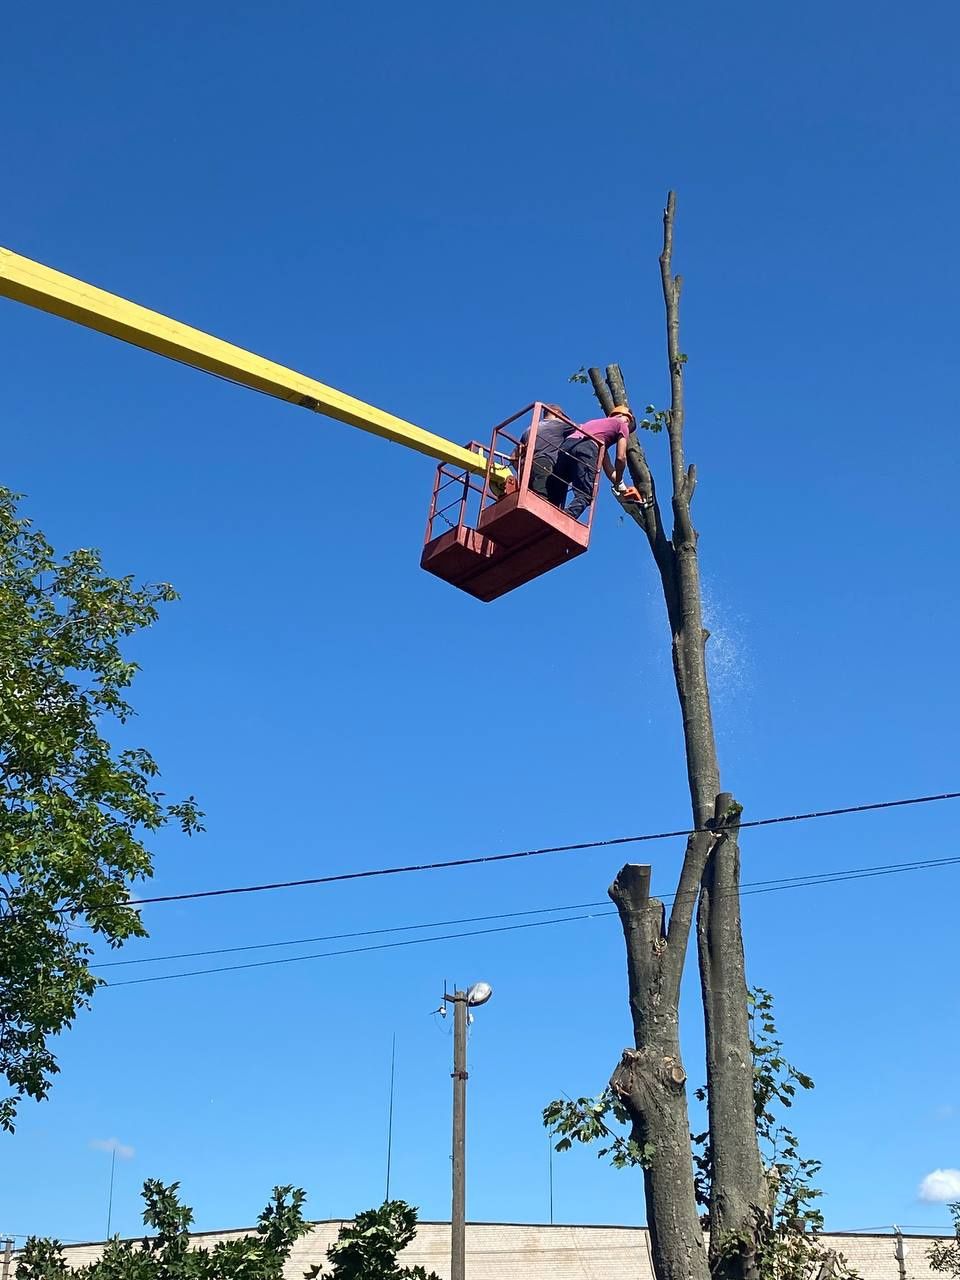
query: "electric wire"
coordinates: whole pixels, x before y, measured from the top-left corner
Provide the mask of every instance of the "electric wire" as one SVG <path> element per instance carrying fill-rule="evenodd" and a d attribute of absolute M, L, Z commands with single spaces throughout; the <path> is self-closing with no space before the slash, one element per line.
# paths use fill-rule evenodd
<path fill-rule="evenodd" d="M 393 926 L 374 929 L 262 943 L 240 945 L 194 951 L 95 963 L 89 967 L 97 969 L 159 962 L 301 945 L 425 929 L 447 927 L 459 924 L 478 923 L 524 916 L 545 914 L 606 906 L 609 900 L 597 902 L 570 904 L 462 918 L 458 918 L 400 926 Z"/>
<path fill-rule="evenodd" d="M 250 962 L 242 964 L 217 967 L 106 983 L 107 988 L 112 988 L 171 980 L 175 979 L 288 964 L 308 960 L 392 949 L 440 941 L 458 939 L 512 931 L 593 918 L 590 914 L 539 921 L 529 921 L 525 923 L 418 938 L 305 955 Z M 609 916 L 617 913 L 607 911 L 599 914 Z"/>
<path fill-rule="evenodd" d="M 242 944 L 184 952 L 91 963 L 91 969 L 102 969 L 279 948 L 421 930 L 517 918 L 525 916 L 594 909 L 607 906 L 609 899 L 597 901 L 536 908 L 404 925 L 260 943 Z M 901 864 L 884 864 L 873 867 L 856 868 L 835 872 L 819 872 L 797 877 L 779 877 L 772 880 L 747 881 L 741 885 L 741 897 L 760 891 L 771 892 L 776 889 L 832 882 L 835 878 L 856 879 L 889 874 L 899 871 L 950 865 L 960 862 L 960 858 L 920 860 Z M 678 894 L 654 892 L 650 895 L 670 904 L 677 899 Z"/>
<path fill-rule="evenodd" d="M 182 978 L 276 966 L 316 959 L 366 953 L 443 941 L 510 932 L 586 920 L 617 916 L 616 910 L 606 910 L 485 928 L 350 948 L 249 962 L 104 983 L 105 988 L 112 988 L 173 980 Z M 889 864 L 765 881 L 749 882 L 741 889 L 741 896 L 746 896 L 896 874 L 936 867 L 960 865 L 960 856 L 943 859 L 928 859 L 898 864 Z M 677 895 L 662 895 L 663 903 L 676 899 Z M 483 917 L 505 919 L 516 913 L 504 913 L 498 917 Z M 437 927 L 428 925 L 402 927 L 407 929 Z M 366 936 L 386 931 L 367 931 Z M 225 948 L 224 952 L 239 948 Z"/>
<path fill-rule="evenodd" d="M 324 876 L 131 899 L 129 905 L 136 907 L 171 902 L 181 902 L 278 890 L 477 865 L 491 864 L 551 854 L 604 848 L 690 836 L 711 829 L 706 827 L 693 827 L 661 832 L 630 835 L 512 852 L 356 871 L 336 873 Z M 737 822 L 738 831 L 823 818 L 877 811 L 949 800 L 960 799 L 959 791 L 892 800 Z"/>

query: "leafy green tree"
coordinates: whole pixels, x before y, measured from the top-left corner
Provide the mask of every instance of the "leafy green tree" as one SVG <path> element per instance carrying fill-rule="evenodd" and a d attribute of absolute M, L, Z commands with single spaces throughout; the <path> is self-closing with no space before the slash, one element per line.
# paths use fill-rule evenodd
<path fill-rule="evenodd" d="M 955 1278 L 960 1278 L 960 1202 L 949 1205 L 953 1217 L 955 1234 L 955 1240 L 948 1243 L 938 1243 L 930 1247 L 927 1255 L 932 1270 L 948 1275 Z"/>
<path fill-rule="evenodd" d="M 211 1249 L 191 1248 L 189 1230 L 193 1220 L 192 1210 L 180 1202 L 178 1182 L 167 1186 L 153 1179 L 144 1183 L 143 1196 L 146 1205 L 142 1220 L 157 1233 L 141 1242 L 122 1241 L 117 1237 L 107 1243 L 100 1261 L 69 1271 L 59 1242 L 32 1238 L 27 1241 L 18 1261 L 16 1280 L 53 1280 L 71 1275 L 76 1280 L 281 1280 L 294 1242 L 311 1229 L 302 1214 L 305 1192 L 289 1186 L 275 1188 L 271 1200 L 258 1219 L 257 1233 L 218 1243 Z"/>
<path fill-rule="evenodd" d="M 337 1242 L 326 1251 L 332 1269 L 325 1274 L 319 1266 L 312 1267 L 306 1274 L 307 1280 L 440 1280 L 436 1273 L 427 1273 L 422 1266 L 402 1267 L 397 1262 L 397 1253 L 412 1242 L 416 1235 L 417 1210 L 402 1201 L 389 1201 L 377 1208 L 358 1214 L 354 1222 L 340 1229 Z"/>
<path fill-rule="evenodd" d="M 107 722 L 124 724 L 134 713 L 125 695 L 139 668 L 123 656 L 120 642 L 155 622 L 160 604 L 178 598 L 170 585 L 136 586 L 132 577 L 112 578 L 104 573 L 98 552 L 81 549 L 59 558 L 42 533 L 18 513 L 18 496 L 0 487 L 0 1070 L 13 1092 L 0 1100 L 0 1129 L 12 1130 L 20 1098 L 44 1099 L 58 1068 L 49 1040 L 71 1024 L 101 981 L 90 971 L 91 939 L 99 938 L 114 946 L 146 932 L 128 894 L 131 883 L 152 873 L 151 857 L 142 840 L 172 820 L 188 833 L 199 830 L 201 816 L 193 799 L 171 804 L 155 786 L 158 767 L 144 748 L 113 749 L 103 734 Z M 78 935 L 77 925 L 87 926 L 86 937 Z"/>

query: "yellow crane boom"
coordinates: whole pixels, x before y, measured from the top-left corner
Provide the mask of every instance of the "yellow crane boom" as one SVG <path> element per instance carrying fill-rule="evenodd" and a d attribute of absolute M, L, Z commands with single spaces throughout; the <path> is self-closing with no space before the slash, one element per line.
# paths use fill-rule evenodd
<path fill-rule="evenodd" d="M 295 371 L 204 332 L 0 247 L 0 295 L 58 316 L 187 365 L 309 409 L 397 443 L 475 474 L 485 473 L 486 455 L 473 451 Z"/>

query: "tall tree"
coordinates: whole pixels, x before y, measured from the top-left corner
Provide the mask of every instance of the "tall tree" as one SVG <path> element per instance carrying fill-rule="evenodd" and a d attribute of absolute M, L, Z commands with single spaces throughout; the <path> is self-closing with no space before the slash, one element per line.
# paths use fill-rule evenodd
<path fill-rule="evenodd" d="M 121 641 L 155 622 L 160 604 L 177 598 L 170 585 L 135 586 L 132 577 L 114 578 L 104 574 L 98 552 L 79 549 L 59 559 L 43 535 L 18 513 L 17 496 L 0 487 L 0 1072 L 13 1091 L 0 1101 L 0 1128 L 11 1130 L 21 1097 L 45 1098 L 58 1067 L 49 1041 L 73 1022 L 100 982 L 90 969 L 91 937 L 115 945 L 146 932 L 128 893 L 131 883 L 153 872 L 144 837 L 174 820 L 187 834 L 200 828 L 200 815 L 193 798 L 172 805 L 154 785 L 159 768 L 143 748 L 114 750 L 103 735 L 107 721 L 126 722 L 134 713 L 125 695 L 139 668 L 122 655 Z"/>
<path fill-rule="evenodd" d="M 668 536 L 652 470 L 637 430 L 629 436 L 627 459 L 632 482 L 645 501 L 623 503 L 647 539 L 661 583 L 671 638 L 673 671 L 680 706 L 693 819 L 669 920 L 662 902 L 650 896 L 650 867 L 628 864 L 622 868 L 609 891 L 619 913 L 625 940 L 634 1047 L 625 1051 L 611 1081 L 612 1093 L 633 1124 L 633 1147 L 643 1158 L 647 1211 L 657 1280 L 706 1280 L 707 1275 L 753 1280 L 759 1275 L 761 1244 L 769 1214 L 769 1190 L 759 1151 L 754 1112 L 753 1075 L 739 901 L 738 819 L 741 807 L 721 786 L 707 669 L 697 535 L 691 511 L 697 481 L 696 468 L 686 460 L 684 384 L 687 360 L 680 341 L 681 277 L 673 274 L 675 195 L 671 192 L 664 212 L 660 275 L 665 308 L 670 405 L 659 411 L 650 404 L 639 428 L 665 433 L 669 448 L 672 526 Z M 707 1044 L 707 1089 L 709 1124 L 709 1259 L 706 1255 L 696 1203 L 684 1069 L 679 1039 L 679 995 L 697 900 L 697 929 Z M 629 402 L 619 366 L 589 370 L 589 377 L 604 413 Z"/>

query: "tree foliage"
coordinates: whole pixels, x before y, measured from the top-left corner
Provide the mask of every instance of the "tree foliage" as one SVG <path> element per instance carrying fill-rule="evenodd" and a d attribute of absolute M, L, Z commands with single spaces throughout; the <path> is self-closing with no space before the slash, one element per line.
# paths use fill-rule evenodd
<path fill-rule="evenodd" d="M 129 902 L 129 884 L 153 872 L 144 837 L 174 820 L 188 833 L 200 829 L 200 814 L 193 799 L 170 804 L 154 784 L 159 770 L 149 752 L 137 746 L 115 751 L 104 736 L 105 723 L 126 723 L 134 713 L 125 696 L 139 668 L 124 657 L 120 642 L 155 622 L 160 604 L 178 598 L 170 585 L 136 586 L 132 577 L 112 578 L 104 573 L 98 552 L 81 549 L 59 558 L 45 537 L 18 513 L 18 496 L 0 487 L 0 1070 L 13 1092 L 0 1100 L 0 1128 L 11 1130 L 21 1097 L 45 1098 L 58 1067 L 49 1040 L 70 1025 L 100 983 L 89 967 L 91 937 L 118 947 L 127 938 L 146 934 L 137 911 Z M 78 924 L 88 925 L 88 939 L 77 936 Z"/>
<path fill-rule="evenodd" d="M 543 1111 L 543 1121 L 549 1131 L 559 1137 L 554 1148 L 559 1152 L 570 1150 L 575 1141 L 586 1144 L 601 1140 L 605 1144 L 597 1148 L 597 1158 L 610 1157 L 610 1163 L 616 1168 L 645 1165 L 654 1152 L 652 1144 L 639 1144 L 629 1133 L 622 1131 L 630 1128 L 631 1122 L 627 1109 L 611 1088 L 607 1087 L 597 1097 L 581 1097 L 574 1099 L 554 1100 Z"/>
<path fill-rule="evenodd" d="M 67 1266 L 60 1242 L 29 1238 L 19 1258 L 15 1280 L 50 1280 L 71 1275 L 76 1280 L 281 1280 L 294 1242 L 311 1229 L 302 1214 L 305 1192 L 289 1186 L 275 1188 L 270 1202 L 259 1217 L 255 1234 L 218 1242 L 212 1249 L 191 1247 L 189 1230 L 194 1217 L 191 1209 L 179 1201 L 179 1182 L 166 1186 L 160 1181 L 148 1180 L 143 1187 L 144 1223 L 157 1233 L 138 1242 L 109 1240 L 99 1261 L 72 1271 Z"/>
<path fill-rule="evenodd" d="M 808 1242 L 823 1230 L 823 1216 L 816 1204 L 823 1194 L 813 1181 L 821 1169 L 821 1161 L 800 1155 L 798 1138 L 779 1118 L 777 1107 L 791 1109 L 798 1089 L 812 1090 L 815 1082 L 786 1059 L 774 1020 L 774 1003 L 772 995 L 761 987 L 750 991 L 751 1045 L 754 1062 L 754 1092 L 756 1121 L 761 1150 L 771 1187 L 771 1211 L 765 1247 L 769 1274 L 791 1274 L 791 1260 L 801 1238 Z"/>
<path fill-rule="evenodd" d="M 949 1205 L 954 1223 L 955 1241 L 933 1244 L 927 1254 L 931 1269 L 955 1278 L 960 1278 L 960 1202 Z"/>
<path fill-rule="evenodd" d="M 307 1280 L 440 1280 L 436 1273 L 427 1273 L 422 1266 L 400 1267 L 396 1254 L 415 1239 L 418 1210 L 402 1201 L 393 1200 L 357 1215 L 355 1221 L 340 1228 L 337 1242 L 328 1248 L 327 1255 L 332 1269 L 326 1273 L 317 1265 L 305 1273 Z"/>

